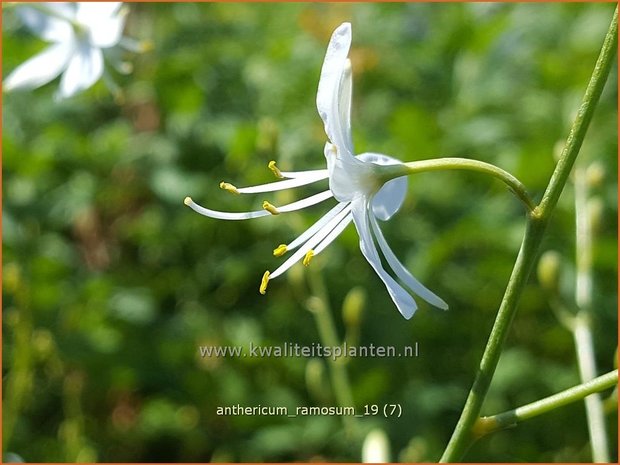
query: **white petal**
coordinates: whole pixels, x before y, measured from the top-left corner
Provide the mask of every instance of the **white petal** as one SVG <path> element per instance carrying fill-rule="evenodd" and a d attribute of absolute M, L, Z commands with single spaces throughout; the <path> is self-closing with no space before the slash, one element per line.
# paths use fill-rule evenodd
<path fill-rule="evenodd" d="M 73 95 L 79 91 L 86 89 L 94 84 L 101 76 L 103 72 L 103 57 L 100 49 L 92 47 L 85 43 L 79 43 L 76 52 L 70 61 L 66 70 L 63 74 L 60 85 L 60 96 L 65 98 Z"/>
<path fill-rule="evenodd" d="M 197 204 L 189 197 L 185 199 L 185 204 L 197 212 L 205 216 L 217 219 L 232 220 L 242 220 L 272 215 L 268 210 L 263 210 L 248 212 L 225 212 L 208 209 Z M 331 191 L 326 191 L 295 202 L 278 207 L 277 210 L 281 213 L 285 213 L 302 209 L 306 207 L 319 203 L 331 197 Z"/>
<path fill-rule="evenodd" d="M 360 237 L 360 249 L 367 260 L 384 283 L 392 299 L 400 313 L 407 319 L 411 318 L 417 309 L 417 305 L 411 295 L 404 289 L 383 269 L 379 255 L 375 246 L 368 221 L 368 213 L 365 199 L 358 199 L 353 202 L 353 208 L 352 212 L 354 222 Z"/>
<path fill-rule="evenodd" d="M 17 9 L 20 18 L 31 31 L 45 41 L 56 42 L 66 42 L 73 38 L 73 29 L 70 22 L 74 17 L 75 13 L 75 5 L 65 2 L 57 3 L 43 3 L 39 4 L 35 7 L 23 5 L 19 5 Z M 47 14 L 43 9 L 49 10 Z"/>
<path fill-rule="evenodd" d="M 82 24 L 91 26 L 90 25 L 95 23 L 99 20 L 112 17 L 118 13 L 123 3 L 124 2 L 81 2 L 77 4 L 78 6 L 76 16 L 76 20 Z"/>
<path fill-rule="evenodd" d="M 120 9 L 123 2 L 83 2 L 79 4 L 76 16 L 76 20 L 88 28 L 90 35 L 90 40 L 93 45 L 104 48 L 110 47 L 115 45 L 120 41 L 125 21 L 126 15 Z"/>
<path fill-rule="evenodd" d="M 371 201 L 371 205 L 374 216 L 384 221 L 389 220 L 401 207 L 407 192 L 407 177 L 401 177 L 399 178 L 393 179 L 384 184 L 380 189 L 373 197 Z"/>
<path fill-rule="evenodd" d="M 292 250 L 296 248 L 300 245 L 304 243 L 326 225 L 330 221 L 344 209 L 348 204 L 346 203 L 339 203 L 328 212 L 324 215 L 292 242 L 286 246 L 287 250 Z"/>
<path fill-rule="evenodd" d="M 333 230 L 315 247 L 314 252 L 315 257 L 320 253 L 337 238 L 352 221 L 352 216 L 353 215 L 349 214 L 341 220 L 339 224 L 335 226 Z"/>
<path fill-rule="evenodd" d="M 336 155 L 333 144 L 328 142 L 325 146 L 324 151 L 328 167 L 329 175 L 329 186 L 333 193 L 335 198 L 341 202 L 347 202 L 351 201 L 355 198 L 365 195 L 375 187 L 375 182 L 373 174 L 373 167 L 371 163 L 366 163 L 360 159 L 352 156 L 345 157 Z"/>
<path fill-rule="evenodd" d="M 66 67 L 73 50 L 72 44 L 61 43 L 52 45 L 39 54 L 26 61 L 15 69 L 6 79 L 3 84 L 5 90 L 9 91 L 15 89 L 31 89 L 39 87 L 49 82 L 58 76 L 63 70 Z"/>
<path fill-rule="evenodd" d="M 392 270 L 396 273 L 397 277 L 403 281 L 413 292 L 432 305 L 444 310 L 448 310 L 448 304 L 418 281 L 402 264 L 398 259 L 389 246 L 375 218 L 371 217 L 370 222 L 374 233 L 381 250 Z"/>
<path fill-rule="evenodd" d="M 41 3 L 38 3 L 38 5 L 43 7 L 49 11 L 51 16 L 55 16 L 62 19 L 66 19 L 72 21 L 75 17 L 77 9 L 78 3 L 76 2 L 45 2 Z"/>
<path fill-rule="evenodd" d="M 344 140 L 346 146 L 353 155 L 354 151 L 351 130 L 351 113 L 352 91 L 352 69 L 350 60 L 347 58 L 341 79 L 338 96 L 339 108 L 338 106 L 339 119 Z"/>
<path fill-rule="evenodd" d="M 237 192 L 241 194 L 256 193 L 261 193 L 278 191 L 306 185 L 328 178 L 327 170 L 316 170 L 302 176 L 301 174 L 295 178 L 266 184 L 241 188 L 237 188 Z"/>
<path fill-rule="evenodd" d="M 331 142 L 337 147 L 339 156 L 352 157 L 353 149 L 351 141 L 350 126 L 351 76 L 350 65 L 347 58 L 351 43 L 352 36 L 350 23 L 343 23 L 333 33 L 327 49 L 321 72 L 316 101 L 319 114 L 324 123 L 326 133 Z"/>
<path fill-rule="evenodd" d="M 312 249 L 322 241 L 349 213 L 349 208 L 345 208 L 328 222 L 325 226 L 309 239 L 292 255 L 279 267 L 274 272 L 269 275 L 270 279 L 274 279 L 282 274 L 306 255 L 308 251 Z"/>
<path fill-rule="evenodd" d="M 372 197 L 371 205 L 374 216 L 384 221 L 390 219 L 401 207 L 406 195 L 408 182 L 406 175 L 389 181 L 383 185 L 377 193 Z M 387 165 L 402 164 L 402 162 L 386 155 L 374 153 L 364 153 L 356 157 L 362 160 L 380 165 Z"/>

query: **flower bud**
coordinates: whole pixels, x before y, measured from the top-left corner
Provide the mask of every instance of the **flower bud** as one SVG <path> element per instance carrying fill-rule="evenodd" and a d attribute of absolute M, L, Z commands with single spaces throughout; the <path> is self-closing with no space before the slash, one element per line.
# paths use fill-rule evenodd
<path fill-rule="evenodd" d="M 50 331 L 44 329 L 40 329 L 33 332 L 32 341 L 33 346 L 36 351 L 42 360 L 46 359 L 52 354 L 55 345 L 53 337 Z"/>
<path fill-rule="evenodd" d="M 362 463 L 390 463 L 390 447 L 388 438 L 385 432 L 381 429 L 376 428 L 370 431 L 364 440 L 362 448 Z"/>
<path fill-rule="evenodd" d="M 330 384 L 325 378 L 325 373 L 324 362 L 317 358 L 310 358 L 306 364 L 305 377 L 307 388 L 309 393 L 316 398 L 321 400 L 327 398 L 326 386 Z"/>
<path fill-rule="evenodd" d="M 551 292 L 557 292 L 559 281 L 559 275 L 561 260 L 560 254 L 556 251 L 546 251 L 541 257 L 538 264 L 537 273 L 539 281 L 544 289 Z"/>
<path fill-rule="evenodd" d="M 587 182 L 589 187 L 593 188 L 600 187 L 604 179 L 605 175 L 605 170 L 603 165 L 600 161 L 595 161 L 588 166 L 586 170 L 586 176 Z"/>
<path fill-rule="evenodd" d="M 5 264 L 3 271 L 3 286 L 6 292 L 13 294 L 16 293 L 21 283 L 21 274 L 19 265 L 14 262 Z"/>
<path fill-rule="evenodd" d="M 312 296 L 305 300 L 305 307 L 312 313 L 316 313 L 321 311 L 325 308 L 325 304 L 323 302 L 320 298 L 315 296 Z"/>
<path fill-rule="evenodd" d="M 366 293 L 364 289 L 358 286 L 351 289 L 347 294 L 344 300 L 342 308 L 343 319 L 346 326 L 358 326 L 362 316 L 366 301 Z"/>

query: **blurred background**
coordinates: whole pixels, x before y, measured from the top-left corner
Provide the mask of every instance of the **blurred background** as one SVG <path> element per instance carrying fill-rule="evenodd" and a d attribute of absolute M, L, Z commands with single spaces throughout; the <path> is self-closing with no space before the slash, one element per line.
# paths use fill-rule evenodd
<path fill-rule="evenodd" d="M 319 75 L 330 33 L 344 20 L 353 25 L 353 137 L 357 152 L 381 152 L 406 161 L 444 156 L 469 157 L 493 163 L 519 177 L 536 201 L 541 198 L 588 81 L 613 12 L 614 4 L 130 4 L 125 35 L 153 43 L 152 51 L 124 56 L 134 68 L 128 76 L 109 70 L 120 91 L 112 93 L 103 81 L 71 99 L 54 102 L 57 81 L 34 91 L 3 94 L 3 452 L 26 461 L 360 461 L 364 438 L 374 429 L 389 443 L 391 461 L 436 461 L 442 453 L 463 406 L 519 248 L 525 222 L 523 208 L 501 183 L 472 172 L 435 172 L 411 176 L 406 204 L 383 230 L 393 249 L 414 275 L 451 305 L 446 313 L 417 300 L 421 307 L 410 321 L 404 320 L 359 250 L 357 234 L 352 226 L 307 268 L 298 265 L 273 282 L 265 296 L 257 294 L 261 276 L 282 262 L 271 253 L 278 244 L 290 242 L 328 209 L 328 205 L 251 221 L 229 222 L 200 217 L 182 204 L 186 194 L 207 207 L 229 211 L 258 210 L 264 197 L 279 205 L 298 198 L 299 192 L 237 197 L 217 188 L 222 179 L 241 187 L 274 180 L 266 165 L 272 159 L 285 170 L 323 168 L 325 135 L 314 104 Z M 550 310 L 550 297 L 533 274 L 526 289 L 482 413 L 493 415 L 580 383 L 572 337 Z M 617 335 L 617 73 L 614 66 L 577 163 L 598 169 L 589 193 L 600 205 L 594 242 L 594 335 L 599 374 L 613 369 Z M 335 368 L 347 376 L 355 406 L 401 404 L 401 418 L 217 416 L 216 406 L 338 406 L 327 359 L 200 357 L 199 345 L 269 345 L 322 343 L 316 307 L 335 323 L 338 339 L 361 345 L 419 345 L 418 358 L 355 358 Z M 584 407 L 581 401 L 481 440 L 466 454 L 467 461 L 591 461 Z M 574 190 L 567 184 L 541 249 L 559 251 L 558 292 L 569 307 L 574 300 Z M 46 46 L 21 24 L 14 10 L 3 10 L 3 64 L 4 75 Z M 613 461 L 617 455 L 617 415 L 614 400 L 606 402 Z"/>

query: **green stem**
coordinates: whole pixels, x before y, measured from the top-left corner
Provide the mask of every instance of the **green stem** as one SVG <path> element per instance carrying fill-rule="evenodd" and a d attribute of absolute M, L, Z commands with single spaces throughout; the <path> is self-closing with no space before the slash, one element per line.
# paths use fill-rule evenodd
<path fill-rule="evenodd" d="M 599 392 L 609 389 L 618 384 L 618 370 L 614 370 L 606 374 L 553 395 L 506 412 L 491 416 L 479 418 L 474 429 L 480 437 L 505 428 L 513 426 L 519 423 L 585 398 Z"/>
<path fill-rule="evenodd" d="M 588 204 L 588 184 L 586 170 L 582 167 L 576 167 L 574 175 L 575 209 L 576 223 L 576 271 L 575 300 L 578 310 L 571 328 L 575 344 L 578 364 L 582 383 L 588 382 L 596 377 L 597 372 L 591 323 L 592 299 L 592 229 Z M 609 462 L 609 451 L 602 400 L 599 395 L 592 395 L 585 399 L 586 414 L 590 439 L 590 445 L 593 461 L 599 463 Z"/>
<path fill-rule="evenodd" d="M 604 463 L 609 462 L 609 451 L 603 405 L 600 395 L 596 394 L 586 398 L 585 402 L 586 414 L 590 439 L 590 445 L 593 463 Z M 593 340 L 589 316 L 584 314 L 580 311 L 576 318 L 573 333 L 579 368 L 581 381 L 585 383 L 591 381 L 596 375 L 596 364 L 594 355 Z"/>
<path fill-rule="evenodd" d="M 527 192 L 523 184 L 515 177 L 509 173 L 494 165 L 477 160 L 462 158 L 440 158 L 406 163 L 404 164 L 407 174 L 413 174 L 426 171 L 447 170 L 465 170 L 478 172 L 490 175 L 499 179 L 505 183 L 517 196 L 523 203 L 530 212 L 534 210 L 535 204 Z M 393 167 L 399 165 L 389 165 Z"/>
<path fill-rule="evenodd" d="M 518 255 L 506 290 L 484 352 L 480 364 L 473 386 L 470 391 L 460 418 L 441 459 L 442 463 L 455 461 L 461 458 L 475 438 L 472 432 L 472 428 L 478 416 L 498 362 L 502 347 L 515 313 L 519 298 L 527 283 L 527 279 L 535 263 L 539 246 L 545 229 L 546 224 L 530 215 L 521 247 Z"/>
<path fill-rule="evenodd" d="M 579 152 L 587 129 L 611 68 L 617 45 L 617 7 L 589 83 L 581 106 L 571 129 L 565 146 L 540 205 L 529 215 L 525 235 L 493 327 L 483 354 L 477 374 L 454 432 L 441 458 L 441 462 L 453 462 L 461 458 L 475 438 L 472 429 L 480 411 L 498 362 L 502 347 L 515 314 L 518 302 L 537 257 L 539 247 L 550 216 L 557 202 Z"/>
<path fill-rule="evenodd" d="M 618 7 L 616 7 L 612 20 L 583 99 L 556 167 L 538 209 L 541 216 L 551 214 L 567 181 L 579 151 L 608 76 L 616 54 L 618 35 Z"/>

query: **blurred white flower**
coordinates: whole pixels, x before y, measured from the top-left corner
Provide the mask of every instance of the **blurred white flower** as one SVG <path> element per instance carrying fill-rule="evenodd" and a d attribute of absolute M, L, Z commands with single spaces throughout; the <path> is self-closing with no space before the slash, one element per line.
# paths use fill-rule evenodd
<path fill-rule="evenodd" d="M 381 429 L 375 428 L 368 433 L 365 438 L 362 447 L 362 463 L 390 463 L 390 447 L 389 440 L 385 432 Z"/>
<path fill-rule="evenodd" d="M 49 47 L 16 68 L 4 81 L 4 89 L 8 91 L 15 89 L 31 89 L 39 87 L 53 80 L 62 73 L 58 97 L 67 98 L 91 86 L 100 79 L 104 71 L 103 50 L 117 45 L 120 41 L 126 15 L 121 2 L 95 2 L 73 3 L 65 2 L 47 3 L 19 4 L 16 9 L 26 26 L 44 41 L 51 43 Z"/>
<path fill-rule="evenodd" d="M 391 297 L 401 314 L 408 320 L 416 312 L 417 305 L 411 294 L 415 294 L 436 307 L 447 309 L 447 304 L 413 277 L 397 258 L 385 240 L 377 220 L 387 221 L 399 210 L 405 198 L 408 180 L 403 176 L 383 183 L 381 173 L 382 165 L 401 164 L 399 160 L 382 154 L 366 153 L 355 156 L 351 137 L 350 114 L 352 87 L 351 65 L 347 57 L 351 42 L 351 24 L 345 22 L 334 31 L 329 43 L 321 73 L 317 96 L 317 107 L 329 140 L 324 149 L 328 169 L 297 172 L 281 172 L 272 161 L 268 166 L 277 176 L 286 180 L 252 187 L 238 188 L 222 181 L 220 187 L 236 194 L 272 192 L 310 184 L 325 179 L 329 179 L 329 189 L 301 200 L 277 208 L 267 201 L 263 202 L 263 210 L 243 213 L 230 213 L 211 210 L 200 206 L 187 197 L 185 203 L 197 212 L 209 217 L 230 220 L 240 220 L 294 211 L 322 202 L 333 197 L 339 202 L 326 214 L 291 243 L 278 246 L 274 251 L 275 257 L 297 249 L 285 262 L 272 273 L 265 271 L 259 291 L 264 295 L 269 280 L 278 277 L 300 260 L 307 266 L 312 258 L 322 252 L 352 221 L 358 231 L 362 253 L 384 283 Z M 376 244 L 393 272 L 406 287 L 401 286 L 384 268 Z"/>

